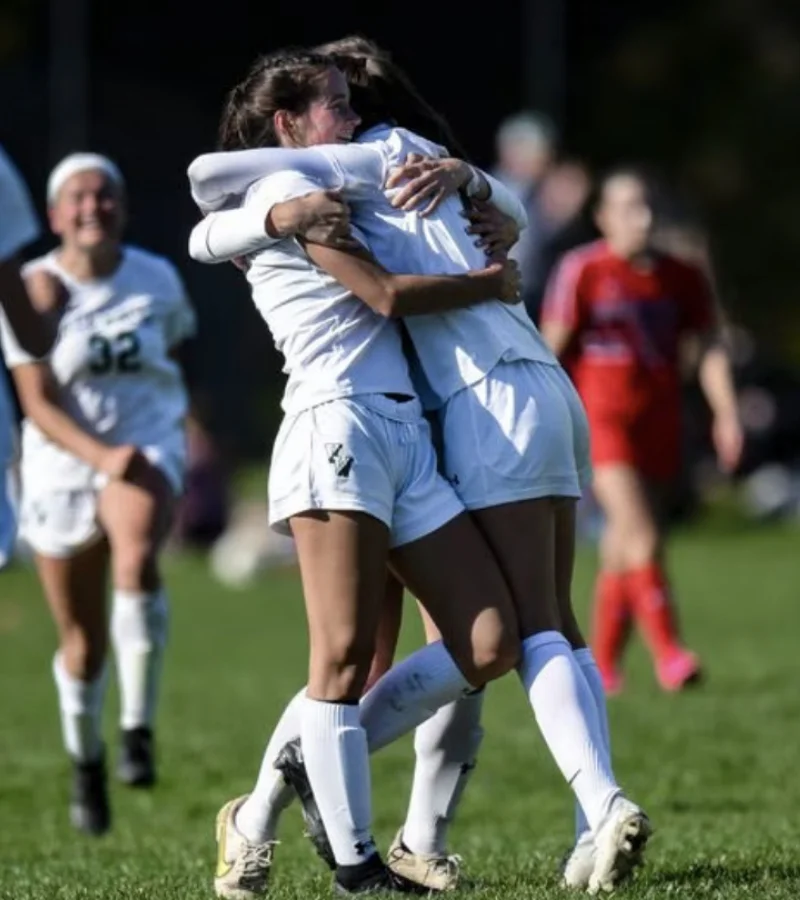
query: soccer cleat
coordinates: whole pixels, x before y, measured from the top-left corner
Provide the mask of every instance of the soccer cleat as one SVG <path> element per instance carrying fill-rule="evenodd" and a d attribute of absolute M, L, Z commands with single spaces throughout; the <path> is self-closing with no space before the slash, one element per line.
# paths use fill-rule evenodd
<path fill-rule="evenodd" d="M 261 844 L 250 843 L 237 829 L 234 821 L 236 812 L 247 798 L 244 796 L 231 801 L 224 805 L 216 817 L 216 835 L 218 854 L 214 883 L 216 896 L 228 900 L 250 900 L 266 895 L 276 841 L 267 841 Z"/>
<path fill-rule="evenodd" d="M 117 774 L 120 781 L 125 784 L 132 787 L 150 787 L 154 785 L 156 780 L 154 748 L 154 740 L 152 730 L 146 726 L 132 729 L 122 730 L 120 734 L 120 756 L 117 768 Z"/>
<path fill-rule="evenodd" d="M 656 666 L 656 673 L 658 681 L 663 690 L 670 692 L 676 692 L 696 684 L 701 680 L 702 674 L 699 660 L 696 655 L 687 650 L 679 649 L 663 660 L 659 661 Z"/>
<path fill-rule="evenodd" d="M 295 791 L 299 799 L 306 828 L 306 835 L 311 841 L 317 853 L 331 870 L 336 870 L 337 863 L 307 775 L 299 738 L 287 743 L 277 756 L 274 767 L 283 774 L 284 779 Z"/>
<path fill-rule="evenodd" d="M 337 868 L 334 883 L 334 892 L 340 895 L 375 894 L 388 892 L 420 895 L 429 893 L 430 889 L 424 888 L 396 874 L 383 863 L 379 854 L 375 853 L 362 864 L 355 866 L 341 866 Z"/>
<path fill-rule="evenodd" d="M 98 836 L 108 831 L 111 824 L 111 813 L 107 789 L 107 781 L 104 757 L 97 761 L 88 763 L 74 762 L 72 789 L 69 810 L 70 821 L 74 828 L 87 834 Z"/>
<path fill-rule="evenodd" d="M 637 806 L 620 795 L 613 802 L 611 809 L 595 833 L 595 857 L 594 868 L 589 879 L 588 892 L 593 895 L 602 892 L 611 892 L 632 874 L 634 868 L 642 864 L 644 850 L 652 831 L 652 826 L 646 814 Z"/>
<path fill-rule="evenodd" d="M 429 891 L 443 892 L 455 890 L 459 881 L 459 857 L 430 854 L 416 854 L 402 843 L 402 828 L 398 833 L 388 852 L 387 863 L 391 871 L 405 880 Z"/>
<path fill-rule="evenodd" d="M 568 888 L 584 890 L 588 887 L 595 865 L 595 847 L 593 835 L 589 830 L 581 835 L 572 849 L 567 855 L 564 861 L 562 873 L 564 886 Z"/>

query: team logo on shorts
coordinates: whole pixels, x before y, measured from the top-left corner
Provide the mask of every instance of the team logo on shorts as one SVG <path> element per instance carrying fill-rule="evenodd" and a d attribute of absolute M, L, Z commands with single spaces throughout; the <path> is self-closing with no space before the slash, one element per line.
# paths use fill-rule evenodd
<path fill-rule="evenodd" d="M 354 460 L 354 458 L 345 451 L 343 445 L 340 443 L 335 444 L 326 442 L 325 447 L 329 463 L 333 466 L 337 476 L 345 479 L 349 476 Z"/>

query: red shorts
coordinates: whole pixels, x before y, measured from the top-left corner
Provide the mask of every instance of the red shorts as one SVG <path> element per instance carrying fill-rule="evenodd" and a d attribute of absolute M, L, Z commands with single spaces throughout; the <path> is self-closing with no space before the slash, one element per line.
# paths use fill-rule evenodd
<path fill-rule="evenodd" d="M 681 425 L 679 412 L 656 408 L 633 415 L 589 414 L 592 463 L 594 467 L 613 464 L 626 464 L 632 466 L 645 478 L 657 481 L 672 481 L 679 474 L 681 463 Z"/>

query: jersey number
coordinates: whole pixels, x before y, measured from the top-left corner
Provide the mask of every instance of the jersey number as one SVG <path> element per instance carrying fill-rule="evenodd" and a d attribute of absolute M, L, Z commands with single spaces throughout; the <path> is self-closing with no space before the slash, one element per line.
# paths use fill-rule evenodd
<path fill-rule="evenodd" d="M 141 367 L 139 338 L 135 332 L 125 332 L 111 339 L 96 335 L 91 336 L 89 342 L 91 356 L 90 369 L 94 374 L 102 375 L 114 371 L 121 373 L 132 373 L 140 371 Z"/>

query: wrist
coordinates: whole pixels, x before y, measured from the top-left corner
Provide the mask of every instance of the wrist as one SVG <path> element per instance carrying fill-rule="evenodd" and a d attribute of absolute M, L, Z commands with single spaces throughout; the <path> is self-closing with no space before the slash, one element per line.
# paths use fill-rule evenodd
<path fill-rule="evenodd" d="M 291 200 L 273 205 L 267 212 L 264 222 L 265 231 L 268 236 L 275 238 L 293 237 L 297 232 L 297 218 L 295 206 L 296 201 Z"/>
<path fill-rule="evenodd" d="M 466 164 L 466 168 L 469 176 L 464 186 L 467 195 L 474 198 L 484 199 L 488 199 L 488 183 L 478 169 Z"/>

